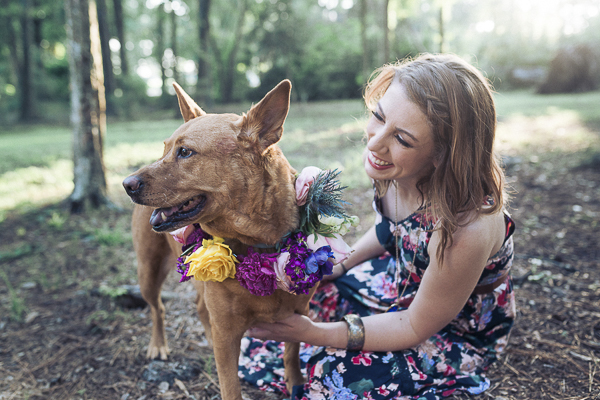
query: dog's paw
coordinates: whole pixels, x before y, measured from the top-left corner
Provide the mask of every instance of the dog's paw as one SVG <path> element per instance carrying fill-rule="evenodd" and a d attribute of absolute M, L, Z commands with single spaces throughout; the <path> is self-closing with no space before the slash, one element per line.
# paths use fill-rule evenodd
<path fill-rule="evenodd" d="M 150 345 L 148 348 L 146 356 L 149 359 L 155 359 L 159 357 L 160 357 L 161 360 L 167 360 L 170 351 L 167 345 L 160 346 Z"/>
<path fill-rule="evenodd" d="M 306 382 L 302 374 L 300 373 L 295 373 L 297 374 L 292 373 L 288 373 L 288 369 L 293 369 L 291 368 L 286 368 L 284 375 L 285 384 L 287 389 L 289 393 L 292 393 L 292 390 L 294 386 L 302 385 Z"/>

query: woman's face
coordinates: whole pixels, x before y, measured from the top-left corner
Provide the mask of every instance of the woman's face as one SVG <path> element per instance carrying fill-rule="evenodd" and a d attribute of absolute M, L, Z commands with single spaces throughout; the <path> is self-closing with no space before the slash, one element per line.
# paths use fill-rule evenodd
<path fill-rule="evenodd" d="M 378 180 L 394 180 L 405 186 L 414 185 L 433 168 L 434 148 L 432 134 L 425 115 L 416 104 L 410 100 L 402 84 L 395 78 L 382 98 L 377 104 L 367 125 L 367 152 L 364 163 L 367 174 L 370 178 Z"/>

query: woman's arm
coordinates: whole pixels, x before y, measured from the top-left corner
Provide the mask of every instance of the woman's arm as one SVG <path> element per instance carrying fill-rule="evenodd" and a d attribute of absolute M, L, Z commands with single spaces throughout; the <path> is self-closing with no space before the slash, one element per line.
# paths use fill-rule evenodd
<path fill-rule="evenodd" d="M 331 275 L 324 277 L 328 280 L 334 279 L 342 275 L 351 268 L 366 260 L 383 254 L 386 250 L 380 244 L 376 234 L 375 226 L 373 226 L 352 246 L 354 250 L 343 263 L 346 269 L 346 271 L 342 268 L 341 263 L 334 265 L 333 272 Z"/>
<path fill-rule="evenodd" d="M 444 266 L 438 265 L 436 256 L 439 239 L 438 233 L 434 233 L 429 244 L 431 262 L 424 275 L 418 291 L 410 307 L 404 311 L 380 314 L 362 318 L 365 329 L 365 343 L 363 349 L 369 351 L 391 351 L 410 348 L 424 341 L 443 328 L 460 312 L 475 287 L 488 259 L 502 242 L 504 233 L 502 214 L 481 217 L 467 226 L 459 228 L 453 237 L 455 243 L 445 251 Z M 316 345 L 345 348 L 347 344 L 347 327 L 345 322 L 323 323 L 312 322 L 309 318 L 299 315 L 294 315 L 284 320 L 273 324 L 258 324 L 250 330 L 249 334 L 254 337 L 284 341 L 300 341 Z"/>

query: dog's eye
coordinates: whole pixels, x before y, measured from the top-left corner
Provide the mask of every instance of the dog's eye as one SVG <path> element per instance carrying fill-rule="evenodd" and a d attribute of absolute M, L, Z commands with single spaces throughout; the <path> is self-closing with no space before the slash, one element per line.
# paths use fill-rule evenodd
<path fill-rule="evenodd" d="M 178 157 L 182 158 L 186 158 L 190 157 L 193 153 L 193 151 L 187 148 L 183 147 L 180 147 L 178 151 Z"/>

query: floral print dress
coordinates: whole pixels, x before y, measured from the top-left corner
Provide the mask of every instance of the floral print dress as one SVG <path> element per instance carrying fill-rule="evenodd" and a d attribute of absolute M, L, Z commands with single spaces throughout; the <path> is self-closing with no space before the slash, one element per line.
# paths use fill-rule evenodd
<path fill-rule="evenodd" d="M 506 232 L 504 244 L 498 252 L 488 260 L 477 286 L 482 287 L 503 280 L 502 284 L 492 291 L 474 291 L 461 311 L 450 324 L 421 344 L 411 349 L 392 352 L 351 351 L 303 344 L 301 348 L 301 359 L 308 378 L 306 385 L 294 387 L 291 398 L 304 400 L 323 399 L 437 399 L 459 393 L 479 394 L 489 388 L 490 383 L 483 373 L 505 347 L 515 316 L 515 302 L 511 278 L 508 274 L 513 258 L 513 220 L 505 213 Z M 375 200 L 377 238 L 388 252 L 354 267 L 345 275 L 320 287 L 311 302 L 310 318 L 322 321 L 337 321 L 349 313 L 356 313 L 362 316 L 404 310 L 411 304 L 430 260 L 428 245 L 435 223 L 418 212 L 397 223 L 382 215 Z M 239 377 L 265 390 L 287 393 L 283 379 L 283 343 L 244 338 L 239 363 Z M 396 264 L 396 235 L 398 242 L 399 267 Z"/>

